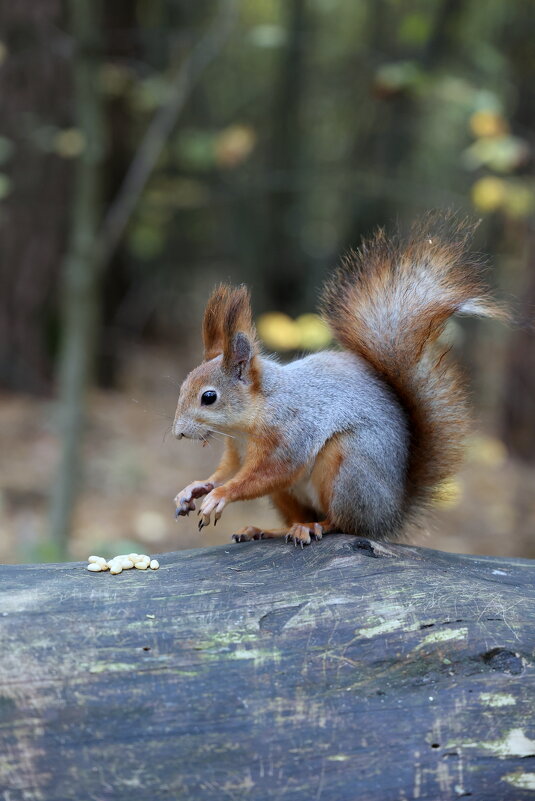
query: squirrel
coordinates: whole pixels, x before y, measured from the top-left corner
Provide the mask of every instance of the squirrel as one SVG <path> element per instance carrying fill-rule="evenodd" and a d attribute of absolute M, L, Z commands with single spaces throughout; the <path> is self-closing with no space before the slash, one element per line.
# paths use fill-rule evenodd
<path fill-rule="evenodd" d="M 449 358 L 449 347 L 438 339 L 452 314 L 499 317 L 505 314 L 482 281 L 480 260 L 467 252 L 473 226 L 450 218 L 427 216 L 404 238 L 396 234 L 389 239 L 382 228 L 356 251 L 350 251 L 322 289 L 321 312 L 341 349 L 324 351 L 284 364 L 261 354 L 252 318 L 249 292 L 245 286 L 218 285 L 207 303 L 203 323 L 204 361 L 185 378 L 180 391 L 173 427 L 174 436 L 208 441 L 213 435 L 225 435 L 225 450 L 219 466 L 209 478 L 191 483 L 175 497 L 176 518 L 195 510 L 195 500 L 201 498 L 199 529 L 218 520 L 227 504 L 269 495 L 286 525 L 271 531 L 248 525 L 233 535 L 235 542 L 280 537 L 302 547 L 330 532 L 342 532 L 380 540 L 399 539 L 432 501 L 440 484 L 458 468 L 469 423 L 465 390 L 458 369 Z"/>

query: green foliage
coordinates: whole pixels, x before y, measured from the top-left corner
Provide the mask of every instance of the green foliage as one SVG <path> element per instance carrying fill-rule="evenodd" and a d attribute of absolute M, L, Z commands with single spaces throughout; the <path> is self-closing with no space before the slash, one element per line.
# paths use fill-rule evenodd
<path fill-rule="evenodd" d="M 0 172 L 0 200 L 7 198 L 11 191 L 11 186 L 12 186 L 10 178 L 6 175 Z"/>
<path fill-rule="evenodd" d="M 431 26 L 432 22 L 429 16 L 419 12 L 415 12 L 406 14 L 401 21 L 398 30 L 398 38 L 401 43 L 407 45 L 415 45 L 419 46 L 423 45 L 428 41 L 431 31 Z"/>
<path fill-rule="evenodd" d="M 160 228 L 146 223 L 140 223 L 133 227 L 128 239 L 129 248 L 134 256 L 145 261 L 149 261 L 161 254 L 164 247 L 165 241 L 163 234 Z"/>

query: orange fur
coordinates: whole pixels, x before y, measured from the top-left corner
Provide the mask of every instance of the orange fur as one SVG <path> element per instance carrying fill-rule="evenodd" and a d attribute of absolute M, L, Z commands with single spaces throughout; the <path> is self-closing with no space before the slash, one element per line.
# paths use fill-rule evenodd
<path fill-rule="evenodd" d="M 256 343 L 256 331 L 253 323 L 249 291 L 244 284 L 236 287 L 226 284 L 220 284 L 213 292 L 206 305 L 203 320 L 203 338 L 205 354 L 205 360 L 209 360 L 221 354 L 228 354 L 233 338 L 238 331 L 245 333 L 253 343 Z"/>
<path fill-rule="evenodd" d="M 218 466 L 208 481 L 216 486 L 231 478 L 239 469 L 240 465 L 240 459 L 237 449 L 232 441 L 226 440 L 223 454 Z"/>
<path fill-rule="evenodd" d="M 304 468 L 296 469 L 287 465 L 279 459 L 274 457 L 277 440 L 273 434 L 269 435 L 260 435 L 249 443 L 245 460 L 235 476 L 222 487 L 213 491 L 214 497 L 225 498 L 227 502 L 249 500 L 269 494 L 288 487 L 297 481 Z"/>
<path fill-rule="evenodd" d="M 308 519 L 313 519 L 315 516 L 312 510 L 299 502 L 291 493 L 284 489 L 281 489 L 271 494 L 271 501 L 283 519 L 288 525 Z M 286 533 L 287 529 L 283 531 Z"/>
<path fill-rule="evenodd" d="M 344 458 L 343 451 L 343 435 L 336 435 L 328 441 L 317 456 L 311 476 L 311 481 L 317 493 L 323 511 L 326 515 L 330 508 L 333 490 L 337 476 Z"/>
<path fill-rule="evenodd" d="M 436 486 L 456 469 L 460 461 L 468 422 L 464 391 L 457 368 L 448 360 L 448 349 L 437 342 L 449 317 L 456 311 L 503 318 L 506 314 L 492 300 L 480 277 L 480 264 L 467 250 L 467 243 L 473 227 L 449 218 L 429 215 L 413 229 L 408 241 L 386 236 L 382 229 L 356 252 L 350 252 L 334 276 L 325 286 L 323 296 L 323 315 L 342 346 L 364 358 L 392 388 L 404 407 L 409 421 L 411 437 L 406 494 L 408 511 L 430 499 Z"/>

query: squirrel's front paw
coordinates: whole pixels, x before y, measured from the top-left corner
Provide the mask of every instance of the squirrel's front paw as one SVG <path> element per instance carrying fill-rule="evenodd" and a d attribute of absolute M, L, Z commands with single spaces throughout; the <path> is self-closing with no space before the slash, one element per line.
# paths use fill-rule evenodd
<path fill-rule="evenodd" d="M 211 522 L 211 515 L 214 511 L 214 527 L 222 514 L 222 512 L 227 503 L 227 501 L 222 492 L 218 489 L 213 489 L 203 501 L 198 513 L 201 517 L 198 527 L 200 531 Z"/>
<path fill-rule="evenodd" d="M 176 506 L 175 517 L 189 515 L 189 512 L 195 510 L 195 504 L 193 500 L 208 494 L 214 489 L 214 485 L 210 482 L 194 481 L 177 494 L 174 501 Z"/>

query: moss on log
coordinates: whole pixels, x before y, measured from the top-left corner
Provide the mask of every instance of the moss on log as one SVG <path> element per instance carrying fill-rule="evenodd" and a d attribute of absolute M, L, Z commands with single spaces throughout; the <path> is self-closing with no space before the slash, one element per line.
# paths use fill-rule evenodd
<path fill-rule="evenodd" d="M 526 560 L 457 556 L 409 546 L 385 545 L 342 535 L 331 536 L 303 551 L 273 540 L 163 555 L 157 572 L 89 573 L 82 564 L 0 566 L 0 796 L 7 801 L 148 801 L 269 800 L 313 801 L 483 799 L 502 801 L 532 799 L 535 785 L 535 564 Z"/>

